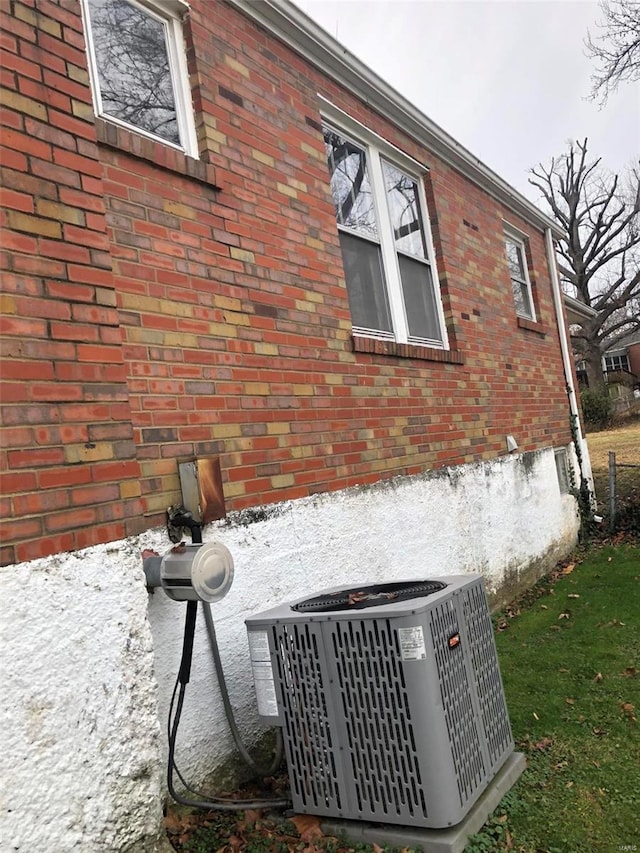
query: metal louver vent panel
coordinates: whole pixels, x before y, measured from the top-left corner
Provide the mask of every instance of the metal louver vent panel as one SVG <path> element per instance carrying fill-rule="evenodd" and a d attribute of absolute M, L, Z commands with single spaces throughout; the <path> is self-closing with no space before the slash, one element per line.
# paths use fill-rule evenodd
<path fill-rule="evenodd" d="M 461 806 L 465 804 L 486 780 L 486 771 L 462 646 L 451 650 L 447 640 L 459 631 L 458 620 L 453 601 L 449 599 L 433 609 L 430 614 L 430 626 L 433 642 L 442 700 Z"/>
<path fill-rule="evenodd" d="M 470 652 L 483 729 L 492 770 L 512 745 L 512 736 L 497 657 L 491 622 L 485 595 L 480 584 L 476 584 L 465 591 L 462 597 L 464 618 L 468 634 L 468 645 Z"/>
<path fill-rule="evenodd" d="M 277 651 L 275 658 L 281 687 L 281 700 L 285 710 L 285 744 L 289 766 L 293 769 L 291 779 L 295 794 L 303 804 L 332 813 L 341 810 L 342 805 L 335 750 L 330 725 L 330 716 L 327 704 L 328 691 L 321 665 L 321 626 L 308 623 L 297 625 L 282 625 L 273 627 L 274 644 Z"/>
<path fill-rule="evenodd" d="M 343 718 L 346 729 L 347 750 L 357 811 L 364 817 L 377 816 L 378 820 L 395 816 L 427 816 L 419 761 L 397 637 L 387 619 L 336 622 L 330 629 Z"/>

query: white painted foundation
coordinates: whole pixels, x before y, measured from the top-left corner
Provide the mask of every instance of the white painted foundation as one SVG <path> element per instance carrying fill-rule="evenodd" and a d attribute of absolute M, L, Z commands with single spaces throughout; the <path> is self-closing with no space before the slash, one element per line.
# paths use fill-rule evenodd
<path fill-rule="evenodd" d="M 25 853 L 80 851 L 157 851 L 161 842 L 168 706 L 180 660 L 185 605 L 169 600 L 162 591 L 146 593 L 141 556 L 144 547 L 163 553 L 171 546 L 162 529 L 132 539 L 0 569 L 2 676 L 0 723 L 8 739 L 0 755 L 0 837 L 3 850 Z M 247 511 L 204 530 L 204 541 L 219 540 L 228 546 L 235 559 L 235 582 L 228 596 L 212 608 L 232 702 L 248 745 L 264 733 L 256 714 L 244 619 L 275 604 L 331 586 L 466 572 L 482 572 L 492 596 L 528 569 L 529 581 L 567 554 L 576 542 L 579 520 L 574 497 L 559 494 L 553 448 L 315 497 L 263 508 L 261 521 Z M 199 614 L 192 673 L 178 739 L 177 762 L 184 775 L 197 784 L 235 753 L 222 707 L 202 618 Z"/>

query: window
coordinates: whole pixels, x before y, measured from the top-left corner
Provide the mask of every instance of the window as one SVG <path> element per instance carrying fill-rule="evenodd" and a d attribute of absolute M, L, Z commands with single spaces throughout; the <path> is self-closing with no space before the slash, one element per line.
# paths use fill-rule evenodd
<path fill-rule="evenodd" d="M 506 256 L 510 274 L 517 315 L 524 318 L 535 321 L 535 316 L 532 296 L 528 273 L 526 255 L 526 246 L 524 240 L 514 233 L 506 232 L 505 237 Z"/>
<path fill-rule="evenodd" d="M 197 146 L 183 43 L 181 23 L 171 9 L 180 7 L 180 2 L 138 2 L 134 0 L 84 0 L 85 21 L 95 108 L 98 115 L 181 149 L 197 157 Z"/>
<path fill-rule="evenodd" d="M 628 356 L 625 352 L 624 354 L 610 355 L 605 355 L 605 372 L 611 372 L 620 371 L 631 372 L 629 362 Z"/>
<path fill-rule="evenodd" d="M 443 348 L 445 344 L 443 319 L 431 250 L 425 204 L 419 180 L 394 163 L 375 147 L 352 141 L 341 132 L 325 125 L 323 129 L 329 171 L 354 333 L 367 337 Z"/>
<path fill-rule="evenodd" d="M 561 494 L 569 494 L 570 490 L 570 486 L 568 464 L 568 456 L 566 448 L 560 448 L 554 450 L 556 470 L 559 488 Z"/>

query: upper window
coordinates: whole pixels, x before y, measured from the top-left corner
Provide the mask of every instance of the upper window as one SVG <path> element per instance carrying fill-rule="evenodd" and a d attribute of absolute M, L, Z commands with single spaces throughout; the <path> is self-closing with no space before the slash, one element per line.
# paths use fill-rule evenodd
<path fill-rule="evenodd" d="M 430 244 L 425 202 L 419 181 L 386 158 L 376 148 L 352 141 L 339 131 L 324 126 L 324 138 L 354 333 L 385 340 L 444 347 L 443 320 Z"/>
<path fill-rule="evenodd" d="M 181 24 L 169 8 L 176 3 L 129 0 L 84 0 L 86 29 L 95 104 L 97 114 L 179 148 L 195 156 L 197 151 Z"/>
<path fill-rule="evenodd" d="M 605 368 L 606 372 L 625 371 L 631 373 L 628 355 L 625 353 L 614 355 L 605 355 Z"/>
<path fill-rule="evenodd" d="M 530 320 L 535 320 L 535 315 L 526 259 L 526 248 L 524 240 L 512 233 L 506 232 L 505 237 L 506 255 L 510 274 L 517 315 Z"/>

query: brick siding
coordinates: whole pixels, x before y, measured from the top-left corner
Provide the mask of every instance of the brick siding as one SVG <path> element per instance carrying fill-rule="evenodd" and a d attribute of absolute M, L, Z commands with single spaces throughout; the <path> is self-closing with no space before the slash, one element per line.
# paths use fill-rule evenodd
<path fill-rule="evenodd" d="M 233 510 L 496 456 L 505 451 L 505 434 L 514 433 L 522 451 L 569 443 L 569 414 L 543 234 L 514 214 L 222 1 L 193 0 L 185 31 L 200 153 L 200 161 L 94 117 L 78 3 L 16 0 L 3 13 L 2 310 L 2 562 L 8 563 L 116 539 L 163 522 L 166 507 L 179 499 L 177 464 L 196 455 L 220 455 L 227 508 Z M 321 131 L 317 92 L 430 168 L 425 182 L 451 353 L 353 339 Z M 538 323 L 517 322 L 504 255 L 503 217 L 529 236 L 529 263 Z"/>

